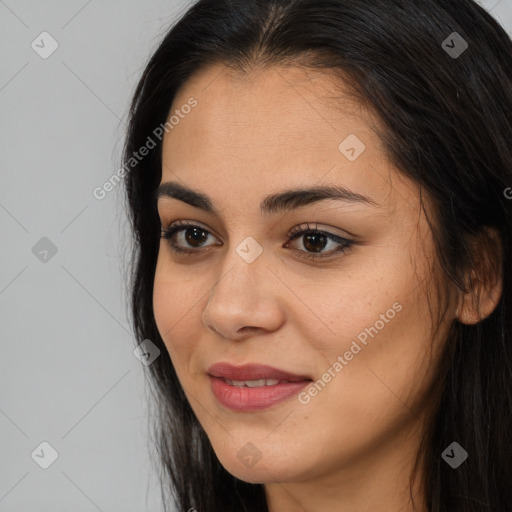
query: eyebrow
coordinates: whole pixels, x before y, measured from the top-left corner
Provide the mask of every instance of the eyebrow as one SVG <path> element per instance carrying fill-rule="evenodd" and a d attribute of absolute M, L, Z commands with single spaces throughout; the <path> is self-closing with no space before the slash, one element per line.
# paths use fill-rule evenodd
<path fill-rule="evenodd" d="M 322 200 L 332 199 L 355 203 L 360 203 L 375 207 L 381 206 L 368 196 L 366 196 L 352 191 L 342 186 L 317 186 L 319 187 L 291 189 L 269 195 L 260 204 L 261 213 L 267 215 L 291 210 L 303 207 Z M 168 197 L 176 199 L 215 215 L 219 214 L 212 201 L 206 194 L 196 191 L 176 182 L 161 183 L 151 196 L 156 204 L 161 197 Z"/>

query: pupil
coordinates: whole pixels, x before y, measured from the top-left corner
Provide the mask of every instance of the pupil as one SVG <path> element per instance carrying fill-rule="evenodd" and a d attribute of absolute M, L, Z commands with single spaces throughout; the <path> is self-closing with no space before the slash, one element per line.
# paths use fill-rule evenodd
<path fill-rule="evenodd" d="M 206 232 L 203 230 L 196 228 L 188 228 L 185 232 L 185 237 L 187 241 L 190 245 L 194 246 L 194 242 L 199 242 L 199 244 L 204 243 L 207 237 Z M 199 233 L 203 236 L 203 240 L 199 240 L 198 238 L 193 237 Z M 188 236 L 191 230 L 192 231 L 194 232 L 194 236 Z"/>
<path fill-rule="evenodd" d="M 305 240 L 304 244 L 305 248 L 314 252 L 319 252 L 325 248 L 326 236 L 322 234 L 307 234 L 309 235 L 305 235 Z M 315 246 L 315 241 L 318 242 L 319 240 L 322 242 L 320 247 Z M 313 242 L 313 246 L 312 248 L 310 242 L 312 241 Z"/>

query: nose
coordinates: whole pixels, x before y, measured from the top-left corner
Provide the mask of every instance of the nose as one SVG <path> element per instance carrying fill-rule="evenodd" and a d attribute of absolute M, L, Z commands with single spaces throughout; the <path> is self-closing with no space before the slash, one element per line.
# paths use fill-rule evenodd
<path fill-rule="evenodd" d="M 208 329 L 225 339 L 240 341 L 248 337 L 279 329 L 285 319 L 283 304 L 278 293 L 282 286 L 279 280 L 270 269 L 264 252 L 254 261 L 248 264 L 233 248 L 226 258 L 217 282 L 210 291 L 210 296 L 202 314 L 202 322 Z"/>

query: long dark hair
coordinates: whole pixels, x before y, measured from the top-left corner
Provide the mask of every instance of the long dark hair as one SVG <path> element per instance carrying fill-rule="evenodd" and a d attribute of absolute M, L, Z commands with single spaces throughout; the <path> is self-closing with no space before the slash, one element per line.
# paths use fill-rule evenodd
<path fill-rule="evenodd" d="M 148 368 L 157 419 L 153 431 L 162 471 L 162 493 L 171 492 L 178 510 L 203 512 L 268 511 L 263 485 L 241 482 L 222 467 L 185 396 L 155 322 L 152 306 L 153 286 L 161 229 L 152 194 L 161 179 L 161 141 L 159 135 L 177 91 L 194 73 L 212 63 L 221 63 L 243 72 L 255 65 L 269 66 L 289 63 L 338 73 L 360 103 L 372 109 L 384 128 L 377 129 L 390 162 L 424 189 L 434 205 L 435 217 L 429 220 L 436 246 L 437 257 L 446 276 L 462 290 L 469 290 L 474 269 L 482 270 L 478 277 L 485 280 L 501 270 L 504 291 L 491 315 L 473 326 L 454 322 L 436 376 L 439 391 L 417 460 L 422 455 L 427 504 L 430 512 L 512 511 L 512 284 L 511 266 L 512 151 L 512 41 L 500 24 L 473 0 L 200 0 L 170 29 L 150 59 L 137 86 L 131 106 L 124 158 L 127 205 L 134 238 L 130 279 L 132 320 L 137 344 L 149 338 L 162 352 Z M 466 462 L 454 471 L 440 455 L 455 440 L 470 454 Z M 133 161 L 133 154 L 148 143 L 148 136 L 157 144 L 146 157 Z M 462 38 L 469 45 L 461 55 L 449 50 L 461 47 Z M 484 244 L 476 247 L 471 241 L 484 239 Z M 500 240 L 489 236 L 489 227 Z"/>

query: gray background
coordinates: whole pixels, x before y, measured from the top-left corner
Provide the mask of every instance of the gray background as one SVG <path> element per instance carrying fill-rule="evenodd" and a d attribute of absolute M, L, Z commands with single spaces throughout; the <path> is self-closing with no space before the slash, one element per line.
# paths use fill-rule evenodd
<path fill-rule="evenodd" d="M 120 184 L 99 201 L 92 193 L 118 170 L 129 99 L 146 61 L 166 29 L 191 2 L 169 1 L 72 0 L 62 1 L 0 0 L 0 163 L 1 167 L 0 210 L 1 235 L 0 300 L 1 319 L 0 396 L 0 512 L 82 512 L 161 511 L 162 507 L 156 473 L 149 457 L 147 390 L 142 363 L 133 354 L 134 344 L 128 321 L 128 297 L 122 274 L 130 246 Z M 481 2 L 512 35 L 512 0 L 490 0 Z M 37 37 L 45 30 L 58 42 L 58 49 L 45 60 L 30 46 L 35 39 L 39 53 L 51 49 L 50 39 Z M 38 446 L 45 440 L 58 452 L 58 458 L 45 470 L 34 461 L 49 461 L 50 450 Z M 49 239 L 57 251 L 54 255 L 47 243 Z"/>

